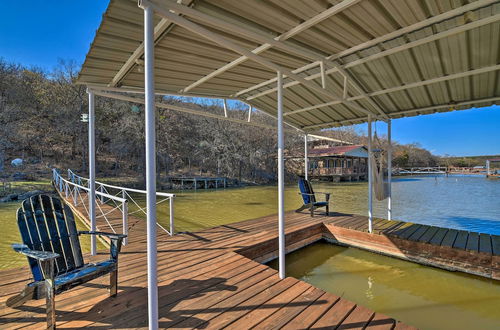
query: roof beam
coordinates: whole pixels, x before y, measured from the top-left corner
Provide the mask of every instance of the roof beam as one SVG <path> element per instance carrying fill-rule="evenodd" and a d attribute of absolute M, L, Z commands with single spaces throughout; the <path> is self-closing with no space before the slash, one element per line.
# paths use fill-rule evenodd
<path fill-rule="evenodd" d="M 413 88 L 432 84 L 446 81 L 490 72 L 500 70 L 500 64 L 490 66 L 449 75 L 439 77 L 403 85 L 385 89 L 373 92 L 366 94 L 370 97 L 386 94 L 399 91 Z M 334 101 L 325 103 L 303 108 L 291 111 L 284 113 L 284 116 L 288 116 L 324 107 L 335 105 L 342 103 L 339 101 Z M 366 97 L 363 95 L 352 97 L 347 99 L 353 101 L 360 100 Z"/>
<path fill-rule="evenodd" d="M 178 14 L 182 14 L 217 27 L 231 33 L 235 33 L 249 39 L 253 39 L 283 50 L 314 61 L 319 61 L 322 68 L 325 65 L 335 68 L 345 77 L 349 79 L 353 87 L 358 90 L 361 95 L 365 96 L 370 105 L 378 111 L 380 115 L 387 119 L 388 117 L 376 102 L 367 96 L 366 92 L 355 80 L 353 75 L 342 68 L 337 64 L 328 59 L 323 55 L 314 50 L 299 46 L 286 43 L 281 40 L 277 40 L 261 33 L 255 32 L 248 28 L 237 24 L 232 23 L 228 20 L 223 20 L 186 6 L 174 3 L 170 3 L 166 6 L 171 10 Z M 345 97 L 335 96 L 345 102 Z M 325 84 L 323 83 L 321 88 L 325 89 Z M 324 78 L 324 71 L 320 70 Z M 353 103 L 346 102 L 351 105 Z"/>
<path fill-rule="evenodd" d="M 253 121 L 249 122 L 246 120 L 234 118 L 227 117 L 207 112 L 196 110 L 191 109 L 184 107 L 157 102 L 155 102 L 155 106 L 159 108 L 200 116 L 210 118 L 227 121 L 235 123 L 248 125 L 263 128 L 275 130 L 277 129 L 277 127 Z M 140 104 L 144 104 L 145 102 L 144 98 L 139 98 L 128 96 L 121 94 L 106 92 L 89 88 L 95 95 L 104 97 L 126 101 Z M 290 126 L 296 130 L 303 131 L 295 127 Z"/>
<path fill-rule="evenodd" d="M 140 88 L 112 87 L 97 85 L 87 85 L 88 89 L 93 91 L 97 96 L 99 92 L 101 96 L 103 96 L 118 99 L 117 95 L 118 96 L 123 96 L 127 99 L 121 99 L 127 101 L 136 102 L 137 98 L 130 98 L 125 95 L 110 93 L 109 92 L 129 93 L 136 94 L 144 94 L 144 89 Z M 229 99 L 223 96 L 214 96 L 175 94 L 177 93 L 162 93 L 158 92 L 154 95 L 161 96 L 170 96 L 189 97 L 206 98 L 215 99 L 219 99 L 223 100 L 224 110 L 224 118 L 227 118 L 228 111 L 227 110 L 227 100 L 237 101 L 250 106 L 255 110 L 273 119 L 278 120 L 275 116 L 259 109 L 248 102 L 237 98 L 233 98 Z M 304 132 L 300 128 L 286 121 L 284 121 L 285 124 L 294 129 L 300 132 Z"/>
<path fill-rule="evenodd" d="M 357 3 L 362 0 L 346 0 L 329 8 L 317 15 L 307 20 L 288 31 L 274 38 L 274 40 L 284 41 L 302 32 L 328 18 L 344 10 Z M 231 69 L 248 60 L 247 56 L 242 56 L 238 58 L 214 71 L 189 85 L 180 92 L 186 92 L 219 75 Z M 258 54 L 272 47 L 272 45 L 268 43 L 264 43 L 264 44 L 252 50 L 253 54 Z"/>
<path fill-rule="evenodd" d="M 308 138 L 312 138 L 314 140 L 324 140 L 341 143 L 346 144 L 353 145 L 354 143 L 349 142 L 333 138 L 322 136 L 318 135 L 308 134 L 307 135 Z"/>
<path fill-rule="evenodd" d="M 330 60 L 335 60 L 381 43 L 421 29 L 430 25 L 439 23 L 446 20 L 457 16 L 469 11 L 473 10 L 495 3 L 497 0 L 479 0 L 472 3 L 449 11 L 395 31 L 345 50 L 337 54 L 330 55 L 327 59 Z M 235 96 L 240 96 L 242 95 L 276 82 L 276 78 L 273 78 L 266 81 L 235 93 Z M 295 73 L 300 73 L 319 65 L 319 62 L 306 65 L 293 71 Z M 265 95 L 269 92 L 275 92 L 271 89 L 269 90 L 249 97 L 248 100 L 255 97 Z M 326 70 L 327 75 L 336 71 L 337 70 Z M 284 84 L 284 88 L 290 87 L 295 85 Z M 454 33 L 460 33 L 460 27 L 457 28 L 452 30 L 459 31 Z M 320 77 L 320 74 L 315 74 L 313 79 Z M 445 36 L 446 31 L 442 34 L 438 33 L 437 35 Z M 351 67 L 348 63 L 348 66 L 343 66 L 344 69 Z M 468 26 L 468 29 L 476 27 L 474 26 Z M 473 23 L 468 23 L 467 26 Z"/>
<path fill-rule="evenodd" d="M 455 103 L 444 104 L 426 107 L 406 110 L 389 113 L 390 118 L 397 118 L 404 115 L 427 111 L 437 110 L 445 108 L 453 108 L 475 104 L 484 103 L 491 103 L 500 101 L 500 96 L 495 97 L 474 100 Z M 337 124 L 338 126 L 350 125 L 367 121 L 369 117 L 363 117 L 365 118 L 360 118 L 331 122 L 312 125 L 301 127 L 305 130 L 315 129 L 319 129 L 323 126 L 329 126 Z"/>
<path fill-rule="evenodd" d="M 342 98 L 320 87 L 313 82 L 307 80 L 295 74 L 290 70 L 280 66 L 267 59 L 260 56 L 242 47 L 220 35 L 209 30 L 183 17 L 177 15 L 163 8 L 164 7 L 170 8 L 168 7 L 173 4 L 169 2 L 162 2 L 162 7 L 155 4 L 148 1 L 148 5 L 152 7 L 157 14 L 165 18 L 170 20 L 176 24 L 204 37 L 224 47 L 247 57 L 251 60 L 256 62 L 274 71 L 280 71 L 285 75 L 310 89 L 315 91 L 320 94 L 333 100 L 338 100 Z M 346 102 L 353 108 L 363 113 L 373 115 L 379 119 L 385 120 L 378 115 L 351 102 Z"/>

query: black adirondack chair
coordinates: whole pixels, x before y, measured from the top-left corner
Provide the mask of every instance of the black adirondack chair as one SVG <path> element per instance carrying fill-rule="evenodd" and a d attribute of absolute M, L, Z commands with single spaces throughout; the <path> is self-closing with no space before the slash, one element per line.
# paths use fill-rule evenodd
<path fill-rule="evenodd" d="M 10 307 L 17 307 L 32 299 L 46 298 L 47 318 L 47 328 L 55 328 L 55 295 L 106 274 L 110 273 L 110 296 L 115 296 L 117 292 L 118 255 L 125 235 L 111 233 L 83 231 L 77 232 L 74 217 L 70 208 L 62 203 L 60 199 L 46 195 L 37 195 L 23 201 L 22 205 L 17 212 L 17 220 L 23 244 L 12 244 L 14 250 L 26 256 L 30 266 L 34 281 L 28 284 L 19 294 L 8 299 L 6 305 Z M 101 262 L 84 264 L 79 238 L 83 234 L 105 236 L 110 238 L 110 259 Z"/>
<path fill-rule="evenodd" d="M 314 216 L 314 209 L 325 207 L 327 216 L 329 213 L 329 205 L 330 193 L 320 192 L 315 193 L 309 181 L 301 177 L 298 182 L 300 193 L 303 199 L 304 204 L 300 208 L 295 211 L 299 212 L 305 209 L 310 209 L 311 216 Z M 325 194 L 325 201 L 316 201 L 316 194 Z"/>

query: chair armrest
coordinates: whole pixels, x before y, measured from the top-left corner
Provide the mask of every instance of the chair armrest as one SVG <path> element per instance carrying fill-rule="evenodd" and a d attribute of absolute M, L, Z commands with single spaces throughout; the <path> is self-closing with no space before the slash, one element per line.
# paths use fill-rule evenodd
<path fill-rule="evenodd" d="M 27 245 L 21 244 L 12 244 L 12 248 L 17 252 L 42 262 L 45 261 L 53 260 L 59 257 L 60 255 L 56 253 L 47 251 L 43 251 L 33 250 L 29 249 Z"/>
<path fill-rule="evenodd" d="M 314 196 L 314 194 L 306 193 L 302 193 L 300 192 L 297 194 L 302 195 Z"/>
<path fill-rule="evenodd" d="M 79 230 L 78 235 L 86 234 L 89 235 L 93 235 L 104 236 L 108 237 L 112 239 L 119 239 L 119 238 L 123 239 L 127 237 L 127 235 L 121 234 L 111 233 L 95 231 L 80 231 Z"/>
<path fill-rule="evenodd" d="M 317 194 L 321 194 L 325 195 L 325 201 L 328 202 L 330 198 L 331 193 L 323 192 L 316 192 Z"/>
<path fill-rule="evenodd" d="M 128 236 L 123 234 L 109 233 L 104 232 L 88 231 L 79 231 L 78 234 L 81 235 L 81 234 L 96 235 L 109 237 L 111 240 L 110 249 L 110 253 L 111 259 L 117 262 L 118 260 L 118 254 L 120 253 L 122 244 L 122 240 Z"/>

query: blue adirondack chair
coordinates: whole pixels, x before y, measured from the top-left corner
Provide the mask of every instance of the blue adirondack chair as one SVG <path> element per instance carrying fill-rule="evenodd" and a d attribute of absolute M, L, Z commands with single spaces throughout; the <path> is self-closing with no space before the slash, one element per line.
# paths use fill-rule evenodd
<path fill-rule="evenodd" d="M 325 207 L 327 216 L 329 213 L 329 205 L 330 193 L 320 192 L 315 193 L 309 181 L 304 179 L 305 178 L 300 177 L 298 182 L 299 190 L 300 190 L 299 194 L 302 196 L 304 204 L 295 212 L 299 212 L 305 209 L 310 209 L 311 216 L 314 216 L 314 210 L 318 208 Z M 325 201 L 316 201 L 316 194 L 325 194 Z"/>
<path fill-rule="evenodd" d="M 47 328 L 55 328 L 55 295 L 106 274 L 110 273 L 110 296 L 115 296 L 117 292 L 118 255 L 125 235 L 110 233 L 82 231 L 77 232 L 74 217 L 70 208 L 62 203 L 60 199 L 46 195 L 37 195 L 23 201 L 17 212 L 17 220 L 23 244 L 12 244 L 13 249 L 27 257 L 30 266 L 34 281 L 28 284 L 19 294 L 8 299 L 6 305 L 10 307 L 17 307 L 32 299 L 46 298 L 47 318 Z M 101 262 L 84 264 L 79 237 L 83 234 L 105 236 L 110 239 L 110 259 Z"/>

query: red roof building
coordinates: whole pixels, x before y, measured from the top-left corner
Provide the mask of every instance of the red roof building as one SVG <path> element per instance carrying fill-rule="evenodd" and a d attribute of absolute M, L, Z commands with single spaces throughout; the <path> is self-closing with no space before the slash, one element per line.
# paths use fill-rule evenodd
<path fill-rule="evenodd" d="M 365 180 L 367 173 L 368 152 L 366 147 L 361 145 L 331 146 L 320 146 L 312 147 L 308 152 L 309 166 L 308 178 L 332 181 L 340 181 Z"/>

